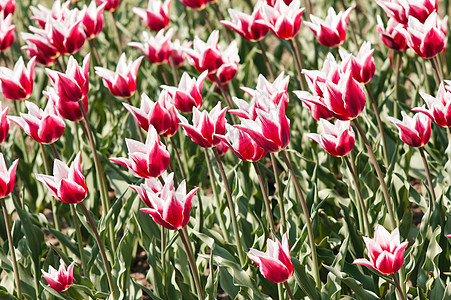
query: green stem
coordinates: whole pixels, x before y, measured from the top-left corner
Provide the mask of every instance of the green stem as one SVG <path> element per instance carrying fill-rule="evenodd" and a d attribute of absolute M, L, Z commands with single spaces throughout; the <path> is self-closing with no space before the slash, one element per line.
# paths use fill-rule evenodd
<path fill-rule="evenodd" d="M 188 180 L 182 163 L 181 160 L 180 155 L 173 137 L 170 137 L 170 141 L 172 145 L 173 150 L 175 154 L 176 158 L 179 168 L 180 171 L 182 175 L 183 179 Z"/>
<path fill-rule="evenodd" d="M 219 20 L 225 20 L 224 16 L 221 12 L 218 4 L 216 1 L 213 5 L 215 12 Z M 230 44 L 231 42 L 231 40 L 228 33 L 227 28 L 226 26 L 222 26 L 224 34 L 225 39 L 227 44 Z"/>
<path fill-rule="evenodd" d="M 425 170 L 429 188 L 429 190 L 431 198 L 430 204 L 430 208 L 431 214 L 434 209 L 435 209 L 436 197 L 433 183 L 431 174 L 423 147 L 420 147 L 419 149 L 422 159 Z"/>
<path fill-rule="evenodd" d="M 21 280 L 20 282 L 19 272 L 16 259 L 14 246 L 12 237 L 11 232 L 11 225 L 7 211 L 5 200 L 4 198 L 1 198 L 3 213 L 6 226 L 7 236 L 10 250 L 12 259 L 14 275 L 16 284 L 16 290 L 19 300 L 23 299 L 22 293 Z"/>
<path fill-rule="evenodd" d="M 117 300 L 117 296 L 116 287 L 114 283 L 113 277 L 111 273 L 111 268 L 105 252 L 105 249 L 100 237 L 98 231 L 94 222 L 88 210 L 82 201 L 78 205 L 81 207 L 90 226 L 94 234 L 94 237 L 98 245 L 101 256 L 104 264 L 107 277 L 110 290 L 112 292 L 113 298 L 115 300 Z"/>
<path fill-rule="evenodd" d="M 281 225 L 281 231 L 279 232 L 283 232 L 287 231 L 287 224 L 285 211 L 282 185 L 280 179 L 280 174 L 277 165 L 277 161 L 274 153 L 270 153 L 270 156 L 274 174 L 276 185 L 278 195 L 278 199 L 279 207 L 281 218 L 280 227 Z"/>
<path fill-rule="evenodd" d="M 396 276 L 395 274 L 392 274 L 392 277 L 394 281 L 395 286 L 398 292 L 398 294 L 401 300 L 406 300 L 405 295 Z"/>
<path fill-rule="evenodd" d="M 77 215 L 74 204 L 70 204 L 70 209 L 71 213 L 74 223 L 75 231 L 76 229 L 77 242 L 80 254 L 80 257 L 82 264 L 83 269 L 85 276 L 88 276 L 88 271 L 86 258 L 84 250 L 83 238 L 81 233 L 81 229 L 79 224 Z"/>
<path fill-rule="evenodd" d="M 400 90 L 399 85 L 401 69 L 402 59 L 403 53 L 398 51 L 399 52 L 395 52 L 396 54 L 395 76 L 395 93 L 394 110 L 394 114 L 395 118 L 399 118 L 400 94 Z"/>
<path fill-rule="evenodd" d="M 29 162 L 29 158 L 28 154 L 30 152 L 26 149 L 28 148 L 26 142 L 25 137 L 25 133 L 20 131 L 21 141 L 23 148 L 21 148 L 26 150 L 22 152 L 24 153 L 23 154 L 25 163 Z M 21 111 L 20 106 L 20 101 L 13 101 L 14 103 L 14 107 L 17 115 L 19 115 Z"/>
<path fill-rule="evenodd" d="M 289 40 L 293 53 L 293 57 L 295 62 L 295 67 L 298 79 L 301 86 L 301 89 L 305 91 L 306 89 L 306 85 L 304 79 L 302 75 L 302 70 L 304 69 L 304 65 L 302 61 L 302 52 L 296 41 L 292 39 Z"/>
<path fill-rule="evenodd" d="M 118 23 L 115 11 L 111 13 L 112 16 L 114 25 L 113 28 L 117 40 L 118 46 L 118 51 L 119 55 L 121 55 L 123 50 L 121 38 L 117 24 L 119 24 Z"/>
<path fill-rule="evenodd" d="M 171 56 L 170 60 L 170 64 L 172 72 L 174 84 L 174 86 L 178 86 L 180 80 L 178 72 L 173 60 Z"/>
<path fill-rule="evenodd" d="M 188 259 L 189 264 L 192 272 L 193 277 L 196 287 L 198 295 L 198 300 L 203 300 L 204 298 L 204 294 L 197 268 L 196 262 L 195 262 L 193 254 L 189 240 L 189 237 L 185 226 L 185 228 L 179 230 L 179 235 L 181 239 L 185 249 Z"/>
<path fill-rule="evenodd" d="M 241 266 L 244 266 L 245 261 L 245 257 L 242 244 L 241 237 L 238 225 L 237 217 L 235 211 L 235 207 L 227 177 L 225 171 L 223 167 L 222 161 L 218 153 L 216 148 L 213 149 L 215 158 L 217 162 L 219 169 L 224 185 L 228 202 L 228 205 L 231 216 L 233 229 L 235 237 L 236 244 Z"/>
<path fill-rule="evenodd" d="M 163 283 L 163 287 L 167 286 L 166 285 L 166 262 L 165 255 L 166 239 L 165 228 L 163 227 L 161 227 L 161 250 L 160 248 L 161 254 L 161 259 Z"/>
<path fill-rule="evenodd" d="M 201 10 L 201 13 L 204 19 L 205 23 L 207 25 L 207 29 L 208 27 L 210 34 L 213 30 L 213 28 L 209 20 L 207 12 L 206 12 L 205 9 Z"/>
<path fill-rule="evenodd" d="M 430 59 L 434 72 L 434 76 L 438 87 L 440 84 L 443 80 L 443 73 L 442 73 L 440 61 L 438 60 L 438 56 L 436 56 Z"/>
<path fill-rule="evenodd" d="M 260 187 L 263 197 L 267 213 L 268 218 L 270 225 L 270 229 L 274 232 L 276 232 L 275 227 L 274 219 L 273 218 L 272 211 L 268 196 L 266 189 L 266 185 L 265 184 L 259 167 L 257 162 L 252 162 L 252 164 L 256 172 Z"/>
<path fill-rule="evenodd" d="M 262 53 L 262 55 L 264 59 L 269 73 L 272 80 L 276 79 L 272 69 L 271 63 L 268 58 L 267 55 L 265 48 L 262 42 L 263 41 L 258 41 L 257 43 Z"/>
<path fill-rule="evenodd" d="M 290 299 L 291 300 L 295 300 L 295 299 L 292 292 L 290 287 L 287 281 L 283 282 L 284 287 L 285 287 L 287 292 Z"/>
<path fill-rule="evenodd" d="M 423 74 L 425 83 L 426 89 L 427 94 L 431 94 L 431 89 L 428 76 L 427 74 L 427 70 L 425 62 L 425 59 L 420 59 L 422 66 L 423 70 Z"/>
<path fill-rule="evenodd" d="M 92 52 L 94 53 L 94 56 L 96 60 L 96 62 L 98 66 L 102 67 L 102 64 L 98 50 L 95 44 L 94 39 L 89 39 L 88 41 Z"/>
<path fill-rule="evenodd" d="M 283 149 L 280 153 L 290 173 L 292 181 L 295 187 L 303 212 L 306 222 L 307 230 L 311 249 L 312 253 L 312 269 L 315 280 L 316 286 L 317 288 L 321 288 L 321 280 L 319 274 L 318 264 L 318 260 L 313 230 L 311 222 L 309 210 L 306 203 L 300 184 L 297 178 L 291 162 L 289 158 Z"/>

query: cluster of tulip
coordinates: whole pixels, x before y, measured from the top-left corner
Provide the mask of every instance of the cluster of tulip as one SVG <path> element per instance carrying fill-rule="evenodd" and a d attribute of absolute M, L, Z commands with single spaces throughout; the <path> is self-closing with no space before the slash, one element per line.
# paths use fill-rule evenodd
<path fill-rule="evenodd" d="M 214 198 L 212 222 L 217 228 L 213 234 L 196 233 L 196 238 L 206 242 L 213 256 L 219 234 L 224 241 L 222 250 L 230 248 L 232 258 L 227 267 L 238 265 L 236 273 L 253 279 L 238 280 L 244 292 L 265 299 L 261 291 L 271 293 L 271 288 L 253 288 L 256 275 L 251 266 L 245 276 L 246 256 L 258 266 L 262 276 L 278 285 L 279 299 L 302 297 L 319 299 L 321 293 L 330 293 L 326 286 L 337 277 L 360 297 L 384 296 L 387 291 L 366 279 L 344 277 L 342 268 L 347 254 L 350 274 L 371 274 L 356 264 L 371 267 L 384 279 L 394 284 L 393 294 L 404 300 L 409 292 L 404 261 L 409 231 L 403 230 L 405 240 L 401 242 L 400 204 L 395 201 L 390 183 L 396 152 L 389 147 L 379 107 L 369 84 L 376 74 L 375 50 L 369 41 L 359 43 L 353 30 L 353 42 L 358 51 L 355 56 L 344 50 L 347 26 L 356 4 L 338 13 L 331 6 L 324 20 L 311 14 L 304 23 L 323 47 L 336 48 L 337 57 L 327 50 L 321 70 L 307 69 L 298 36 L 304 11 L 299 0 L 257 0 L 250 15 L 235 9 L 229 9 L 231 21 L 225 20 L 217 4 L 210 0 L 181 0 L 189 17 L 187 7 L 202 12 L 210 32 L 206 42 L 196 35 L 192 41 L 173 39 L 175 28 L 169 28 L 171 1 L 149 0 L 147 9 L 134 7 L 132 11 L 152 33 L 142 31 L 142 43 L 131 41 L 124 53 L 116 15 L 113 15 L 118 53 L 115 72 L 103 66 L 95 40 L 104 30 L 104 10 L 116 14 L 120 0 L 94 0 L 80 9 L 70 1 L 56 0 L 51 9 L 42 5 L 30 6 L 34 25 L 20 35 L 25 44 L 22 48 L 30 58 L 26 65 L 21 56 L 12 67 L 2 52 L 9 48 L 14 61 L 15 27 L 12 23 L 16 4 L 14 0 L 0 1 L 0 49 L 6 66 L 0 68 L 0 87 L 5 101 L 0 104 L 0 144 L 7 140 L 11 120 L 39 145 L 46 174 L 36 174 L 35 179 L 43 183 L 53 197 L 69 205 L 77 242 L 79 263 L 73 257 L 67 269 L 68 257 L 62 255 L 58 271 L 50 265 L 47 271 L 34 275 L 36 297 L 41 299 L 39 277 L 43 277 L 54 291 L 64 293 L 74 287 L 74 269 L 88 277 L 93 264 L 85 258 L 86 247 L 79 219 L 93 236 L 96 250 L 100 253 L 108 284 L 108 291 L 100 297 L 117 300 L 127 294 L 118 275 L 112 270 L 120 256 L 116 250 L 118 232 L 127 231 L 115 228 L 110 220 L 116 209 L 108 192 L 113 180 L 104 172 L 105 167 L 118 170 L 116 163 L 128 169 L 139 183 L 129 185 L 147 207 L 138 209 L 152 218 L 161 227 L 162 282 L 167 285 L 175 284 L 165 272 L 171 268 L 164 261 L 177 236 L 183 244 L 198 298 L 204 300 L 207 287 L 219 283 L 213 276 L 203 283 L 196 257 L 188 229 L 194 221 L 191 212 L 197 194 L 200 213 L 203 215 L 200 194 Z M 395 97 L 401 98 L 398 88 L 403 54 L 409 48 L 422 58 L 430 60 L 438 89 L 437 97 L 423 92 L 419 93 L 428 106 L 412 108 L 417 114 L 411 117 L 401 110 L 402 120 L 398 120 L 399 99 L 393 103 L 392 121 L 399 131 L 401 141 L 420 151 L 429 194 L 429 224 L 423 226 L 430 237 L 434 231 L 436 240 L 445 235 L 440 227 L 451 226 L 450 216 L 449 181 L 438 198 L 424 148 L 433 136 L 432 123 L 451 130 L 451 81 L 444 80 L 442 57 L 447 45 L 447 17 L 438 18 L 438 0 L 375 0 L 386 14 L 387 24 L 377 15 L 377 30 L 383 43 L 390 48 L 390 62 L 396 75 Z M 316 124 L 300 127 L 290 115 L 292 111 L 289 71 L 276 72 L 262 40 L 270 31 L 292 51 L 296 81 L 291 81 L 301 89 L 292 92 L 302 102 L 302 115 L 317 121 L 323 132 L 304 134 L 333 156 L 343 158 L 356 191 L 354 218 L 362 235 L 355 244 L 365 242 L 369 260 L 361 258 L 364 252 L 354 245 L 352 255 L 347 253 L 348 237 L 341 242 L 340 270 L 331 271 L 319 244 L 318 221 L 323 200 L 314 211 L 311 199 L 316 190 L 316 183 L 301 183 L 298 165 L 292 158 L 294 132 L 316 128 Z M 94 86 L 90 67 L 112 95 L 125 100 L 119 108 L 129 112 L 136 126 L 132 128 L 140 139 L 125 138 L 128 157 L 111 157 L 102 161 L 98 138 L 88 118 L 88 102 Z M 229 148 L 241 161 L 251 163 L 257 178 L 269 229 L 265 252 L 256 249 L 264 246 L 261 239 L 252 237 L 252 249 L 245 240 L 239 205 L 226 170 Z M 69 166 L 61 160 L 57 143 L 73 123 L 80 122 L 82 129 L 81 137 L 88 142 L 94 164 L 96 184 L 101 200 L 100 226 L 96 224 L 84 202 L 91 188 L 82 170 L 82 145 Z M 259 74 L 255 88 L 241 87 L 249 101 L 234 96 L 232 83 L 240 70 L 239 40 L 230 40 L 228 28 L 258 46 L 265 62 L 268 76 Z M 13 192 L 19 158 L 7 166 L 4 155 L 0 152 L 0 195 L 15 281 L 12 289 L 19 300 L 25 299 L 16 257 L 5 197 Z M 383 196 L 377 209 L 387 213 L 388 218 L 370 216 L 367 197 L 376 197 L 376 190 L 364 187 L 353 154 L 357 137 L 365 146 Z M 204 152 L 211 191 L 202 182 L 191 184 L 186 152 L 179 154 L 186 136 Z M 164 84 L 160 86 L 158 100 L 152 101 L 153 96 L 142 93 L 138 107 L 133 104 L 135 93 L 140 90 L 138 72 L 144 58 L 160 69 Z M 369 98 L 376 120 L 383 151 L 383 167 L 360 121 Z M 48 102 L 43 110 L 32 101 L 37 64 L 45 68 L 49 84 L 42 92 Z M 206 12 L 209 4 L 215 7 L 229 45 L 223 48 Z M 223 98 L 213 103 L 206 101 L 204 83 L 210 81 Z M 268 154 L 274 174 L 264 181 L 260 167 Z M 286 182 L 287 192 L 283 192 L 281 170 L 289 175 L 297 202 L 291 199 L 290 183 Z M 291 257 L 290 250 L 309 253 L 302 266 Z M 275 212 L 268 191 L 274 180 L 279 212 Z M 51 202 L 55 229 L 62 233 L 56 203 Z M 133 60 L 127 59 L 127 50 L 139 49 L 145 55 Z M 17 187 L 13 203 L 18 213 L 24 210 Z M 90 54 L 82 55 L 86 40 L 91 48 L 96 66 L 92 66 Z M 225 216 L 219 187 L 224 191 L 229 215 Z M 198 74 L 193 76 L 185 71 L 185 59 Z M 16 116 L 8 115 L 9 108 L 4 105 L 14 101 Z M 450 160 L 445 169 L 451 171 L 451 143 L 445 156 Z M 449 256 L 450 243 L 445 240 L 440 245 Z M 174 78 L 172 82 L 167 78 L 165 65 L 170 67 Z M 302 223 L 307 233 L 300 233 L 292 228 Z M 54 161 L 48 161 L 46 146 L 52 150 Z M 430 222 L 436 210 L 442 221 Z M 20 112 L 20 101 L 24 101 L 28 113 Z M 307 11 L 312 13 L 312 2 L 306 0 Z M 219 170 L 221 181 L 216 181 L 215 168 Z M 297 244 L 289 248 L 295 232 Z M 448 277 L 446 283 L 448 296 L 451 284 Z M 435 285 L 443 284 L 438 273 Z M 215 167 L 210 160 L 211 154 L 216 159 Z M 262 224 L 264 216 L 254 217 Z M 322 164 L 316 153 L 315 164 Z M 326 271 L 332 275 L 324 282 Z M 216 274 L 211 263 L 209 273 Z M 176 159 L 177 167 L 172 166 L 172 158 Z M 335 239 L 332 234 L 322 241 Z M 332 182 L 344 177 L 340 173 Z M 415 291 L 420 299 L 423 291 Z M 289 280 L 295 274 L 295 284 Z M 74 133 L 80 134 L 76 124 Z M 396 55 L 396 66 L 391 62 Z"/>

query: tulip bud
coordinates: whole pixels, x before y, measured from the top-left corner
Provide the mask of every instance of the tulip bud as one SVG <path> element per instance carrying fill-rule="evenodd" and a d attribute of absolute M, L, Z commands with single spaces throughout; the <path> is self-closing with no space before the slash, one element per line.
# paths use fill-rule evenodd
<path fill-rule="evenodd" d="M 431 119 L 427 116 L 423 114 L 417 114 L 412 118 L 405 114 L 405 112 L 401 112 L 403 119 L 402 121 L 395 118 L 389 117 L 390 121 L 392 121 L 398 128 L 401 140 L 408 145 L 415 148 L 422 147 L 430 140 L 431 134 Z"/>
<path fill-rule="evenodd" d="M 21 56 L 16 63 L 13 70 L 4 67 L 0 67 L 0 73 L 1 89 L 3 94 L 5 98 L 12 100 L 24 100 L 29 98 L 32 92 L 33 86 L 33 78 L 34 74 L 35 58 L 32 58 L 27 65 L 26 68 Z"/>
<path fill-rule="evenodd" d="M 147 9 L 145 9 L 134 7 L 133 12 L 140 17 L 143 23 L 151 30 L 157 32 L 168 27 L 169 21 L 169 9 L 171 0 L 166 0 L 164 4 L 162 0 L 149 0 Z"/>
<path fill-rule="evenodd" d="M 9 169 L 7 168 L 3 153 L 0 153 L 0 198 L 3 198 L 9 195 L 12 191 L 14 187 L 15 181 L 15 176 L 18 163 L 19 160 L 17 159 L 13 162 Z"/>
<path fill-rule="evenodd" d="M 58 292 L 63 292 L 67 290 L 73 282 L 73 271 L 75 263 L 76 262 L 72 262 L 67 269 L 65 265 L 63 260 L 61 258 L 60 262 L 60 266 L 58 271 L 51 266 L 49 266 L 48 272 L 41 270 L 44 278 L 48 283 L 51 288 Z"/>
<path fill-rule="evenodd" d="M 102 30 L 104 26 L 104 21 L 103 12 L 107 3 L 106 1 L 97 7 L 95 1 L 93 0 L 88 7 L 84 6 L 81 14 L 83 15 L 82 19 L 82 23 L 84 27 L 84 31 L 87 39 L 90 40 L 96 37 Z"/>
<path fill-rule="evenodd" d="M 184 49 L 187 48 L 191 47 L 192 44 L 193 43 L 185 40 L 181 43 L 180 40 L 176 39 L 170 44 L 171 50 L 171 58 L 176 68 L 180 67 L 183 63 L 186 57 L 186 53 L 185 53 Z"/>
<path fill-rule="evenodd" d="M 420 112 L 426 115 L 434 121 L 438 126 L 445 127 L 451 127 L 451 92 L 445 89 L 444 85 L 445 84 L 441 83 L 436 97 L 420 92 L 421 97 L 423 98 L 429 108 L 427 109 L 424 107 L 418 107 L 411 109 L 416 112 Z"/>

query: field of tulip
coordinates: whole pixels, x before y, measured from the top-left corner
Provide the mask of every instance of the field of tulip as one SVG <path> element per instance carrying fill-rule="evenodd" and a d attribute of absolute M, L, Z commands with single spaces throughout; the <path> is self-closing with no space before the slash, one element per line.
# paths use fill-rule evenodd
<path fill-rule="evenodd" d="M 450 9 L 449 0 L 338 0 L 73 0 L 0 0 L 0 204 L 0 299 L 110 299 L 382 299 L 451 300 L 451 53 L 447 49 Z"/>

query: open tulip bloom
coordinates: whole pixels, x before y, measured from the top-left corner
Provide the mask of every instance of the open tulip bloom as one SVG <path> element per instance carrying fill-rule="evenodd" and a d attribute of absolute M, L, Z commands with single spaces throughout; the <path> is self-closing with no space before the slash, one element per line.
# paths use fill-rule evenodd
<path fill-rule="evenodd" d="M 401 140 L 408 145 L 415 148 L 422 147 L 429 142 L 431 135 L 431 119 L 427 115 L 420 113 L 416 114 L 413 118 L 409 116 L 404 112 L 402 111 L 403 120 L 401 121 L 392 117 L 388 117 L 398 128 Z"/>
<path fill-rule="evenodd" d="M 376 68 L 373 56 L 374 50 L 375 49 L 371 49 L 371 42 L 364 42 L 361 47 L 356 57 L 340 49 L 340 55 L 343 59 L 342 64 L 342 69 L 344 73 L 349 69 L 351 70 L 353 78 L 357 81 L 362 84 L 366 84 L 371 80 L 375 73 Z"/>
<path fill-rule="evenodd" d="M 15 39 L 15 25 L 12 25 L 12 14 L 5 15 L 5 11 L 1 11 L 3 12 L 0 12 L 0 51 L 3 51 L 10 47 L 13 43 Z"/>
<path fill-rule="evenodd" d="M 158 32 L 162 29 L 166 29 L 169 24 L 169 9 L 171 0 L 162 1 L 160 0 L 149 0 L 147 9 L 140 8 L 134 7 L 133 12 L 141 18 L 143 23 L 151 30 Z"/>
<path fill-rule="evenodd" d="M 16 171 L 19 159 L 16 159 L 8 169 L 4 158 L 3 153 L 0 153 L 0 198 L 3 198 L 10 194 L 14 188 Z"/>
<path fill-rule="evenodd" d="M 84 5 L 82 12 L 83 17 L 82 19 L 82 23 L 84 27 L 84 31 L 88 40 L 95 38 L 102 30 L 104 26 L 104 19 L 103 14 L 105 7 L 107 3 L 105 2 L 97 6 L 94 0 L 92 1 L 89 6 Z"/>
<path fill-rule="evenodd" d="M 51 266 L 49 266 L 48 273 L 41 269 L 44 278 L 48 283 L 51 288 L 58 292 L 64 292 L 69 289 L 73 282 L 73 273 L 75 262 L 73 262 L 66 268 L 64 261 L 61 258 L 59 269 L 57 270 Z"/>
<path fill-rule="evenodd" d="M 443 83 L 441 83 L 438 90 L 437 96 L 435 97 L 422 92 L 420 92 L 421 97 L 423 98 L 427 105 L 428 109 L 427 110 L 424 106 L 411 109 L 416 112 L 420 112 L 426 115 L 434 121 L 438 126 L 445 127 L 451 127 L 451 92 L 446 89 Z"/>
<path fill-rule="evenodd" d="M 380 16 L 377 16 L 377 29 L 380 34 L 382 42 L 391 49 L 398 51 L 403 51 L 408 48 L 407 43 L 405 36 L 399 32 L 399 28 L 404 28 L 406 25 L 399 23 L 393 18 L 389 18 L 386 29 Z"/>
<path fill-rule="evenodd" d="M 26 67 L 24 63 L 22 56 L 16 63 L 13 70 L 4 67 L 0 67 L 0 73 L 1 89 L 3 94 L 5 98 L 12 100 L 24 100 L 28 99 L 31 95 L 33 89 L 34 77 L 34 68 L 36 59 L 35 57 L 31 58 Z"/>
<path fill-rule="evenodd" d="M 136 48 L 142 51 L 142 52 L 148 60 L 156 64 L 160 64 L 167 63 L 170 56 L 172 52 L 171 45 L 171 41 L 173 33 L 172 28 L 165 32 L 165 29 L 162 29 L 154 36 L 146 32 L 143 32 L 143 43 L 131 42 L 128 45 Z"/>

